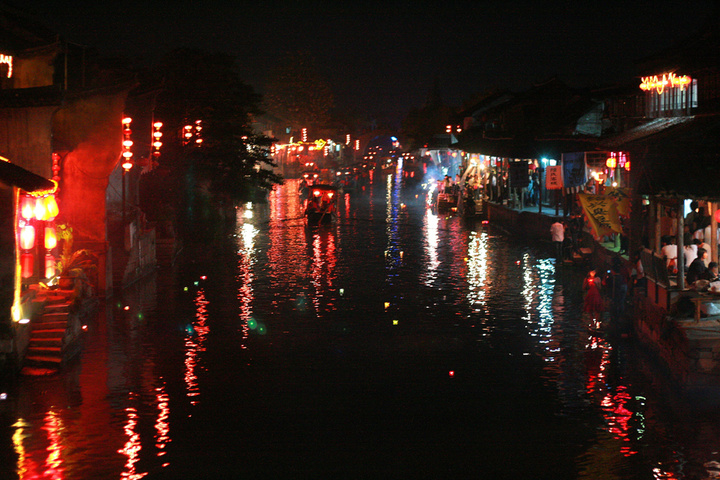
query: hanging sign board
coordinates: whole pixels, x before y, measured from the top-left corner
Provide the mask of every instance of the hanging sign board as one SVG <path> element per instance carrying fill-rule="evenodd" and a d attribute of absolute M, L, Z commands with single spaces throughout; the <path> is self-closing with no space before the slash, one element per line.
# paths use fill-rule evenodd
<path fill-rule="evenodd" d="M 555 166 L 550 166 L 546 167 L 546 190 L 558 190 L 563 188 L 563 184 L 562 167 L 559 165 Z"/>

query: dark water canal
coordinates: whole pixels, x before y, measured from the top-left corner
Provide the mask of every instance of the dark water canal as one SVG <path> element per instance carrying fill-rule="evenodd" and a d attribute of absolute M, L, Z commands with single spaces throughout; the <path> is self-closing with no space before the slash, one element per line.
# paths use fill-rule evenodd
<path fill-rule="evenodd" d="M 508 236 L 496 228 L 433 214 L 395 174 L 379 177 L 365 193 L 341 197 L 338 225 L 309 232 L 302 221 L 296 183 L 291 182 L 271 195 L 268 205 L 239 209 L 236 230 L 223 241 L 187 246 L 178 266 L 108 302 L 88 328 L 81 357 L 55 377 L 22 377 L 0 402 L 0 479 L 367 478 L 690 479 L 710 477 L 706 463 L 720 459 L 720 417 L 716 409 L 699 409 L 674 393 L 662 374 L 630 340 L 611 341 L 590 334 L 581 319 L 581 270 L 556 267 L 548 246 Z"/>

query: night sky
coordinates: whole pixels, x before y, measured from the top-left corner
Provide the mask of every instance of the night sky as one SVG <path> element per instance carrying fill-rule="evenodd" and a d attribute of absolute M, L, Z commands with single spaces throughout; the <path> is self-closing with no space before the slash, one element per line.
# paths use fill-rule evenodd
<path fill-rule="evenodd" d="M 435 79 L 439 81 L 444 101 L 454 106 L 494 85 L 519 91 L 554 76 L 577 88 L 633 78 L 635 61 L 673 44 L 698 31 L 711 14 L 714 0 L 649 1 L 527 1 L 425 2 L 419 1 L 349 2 L 245 1 L 127 1 L 111 2 L 97 1 L 55 2 L 27 0 L 20 4 L 45 24 L 75 42 L 96 47 L 104 54 L 130 56 L 149 62 L 174 47 L 189 46 L 232 53 L 240 59 L 244 79 L 262 93 L 265 76 L 274 63 L 288 53 L 300 50 L 309 51 L 320 65 L 336 94 L 336 104 L 362 110 L 379 119 L 400 120 L 411 107 L 421 107 Z"/>

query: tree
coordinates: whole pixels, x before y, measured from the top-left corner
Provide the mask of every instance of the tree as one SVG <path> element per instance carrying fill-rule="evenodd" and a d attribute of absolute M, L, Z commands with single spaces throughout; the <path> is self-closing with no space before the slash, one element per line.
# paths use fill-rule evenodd
<path fill-rule="evenodd" d="M 283 120 L 294 130 L 305 128 L 315 129 L 324 127 L 330 120 L 335 98 L 330 87 L 321 74 L 312 56 L 306 53 L 288 54 L 270 73 L 265 87 L 264 98 L 264 106 L 268 113 Z"/>
<path fill-rule="evenodd" d="M 235 60 L 229 55 L 184 48 L 174 51 L 163 60 L 155 73 L 157 78 L 162 78 L 162 89 L 156 99 L 155 118 L 163 121 L 164 136 L 159 168 L 152 172 L 147 184 L 164 183 L 163 191 L 169 201 L 176 206 L 184 204 L 187 209 L 193 209 L 193 203 L 204 196 L 210 198 L 216 206 L 233 207 L 236 203 L 253 200 L 258 191 L 265 191 L 282 182 L 282 178 L 267 168 L 275 166 L 269 154 L 272 139 L 253 132 L 251 126 L 253 116 L 260 114 L 261 97 L 241 80 Z M 189 139 L 184 137 L 185 125 L 191 126 Z M 173 191 L 179 194 L 174 198 L 166 193 Z"/>

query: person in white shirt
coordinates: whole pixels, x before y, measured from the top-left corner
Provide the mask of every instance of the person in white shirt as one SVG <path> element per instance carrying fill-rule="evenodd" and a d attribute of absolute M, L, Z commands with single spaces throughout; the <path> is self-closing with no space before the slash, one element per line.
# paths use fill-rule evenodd
<path fill-rule="evenodd" d="M 666 260 L 666 266 L 668 269 L 677 270 L 677 247 L 674 237 L 667 237 L 666 241 L 661 250 L 661 254 Z"/>

